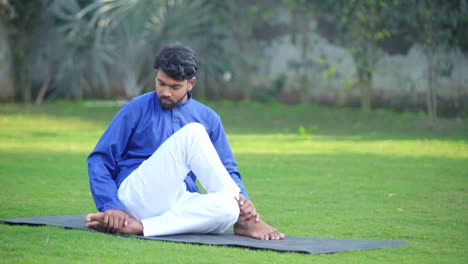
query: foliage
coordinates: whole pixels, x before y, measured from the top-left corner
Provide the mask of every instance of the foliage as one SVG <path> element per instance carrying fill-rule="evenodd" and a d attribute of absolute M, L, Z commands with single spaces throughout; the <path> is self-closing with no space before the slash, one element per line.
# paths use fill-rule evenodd
<path fill-rule="evenodd" d="M 361 106 L 363 110 L 368 111 L 371 109 L 372 88 L 372 74 L 375 68 L 376 62 L 380 55 L 378 44 L 393 34 L 396 29 L 397 16 L 394 12 L 398 1 L 388 0 L 367 0 L 363 1 L 353 0 L 350 1 L 345 0 L 341 1 L 314 1 L 317 6 L 317 16 L 334 16 L 336 35 L 335 42 L 346 47 L 352 53 L 357 68 L 359 81 L 358 85 L 361 89 Z"/>
<path fill-rule="evenodd" d="M 443 120 L 441 127 L 428 127 L 424 114 L 399 114 L 388 111 L 365 113 L 352 109 L 325 108 L 306 104 L 293 106 L 224 102 L 207 102 L 221 115 L 246 186 L 263 219 L 271 223 L 290 236 L 384 240 L 405 240 L 409 244 L 404 247 L 376 250 L 347 252 L 336 254 L 312 255 L 270 252 L 228 247 L 203 246 L 142 240 L 52 227 L 11 226 L 0 224 L 0 254 L 4 262 L 34 263 L 53 262 L 99 262 L 228 263 L 234 261 L 241 263 L 323 263 L 373 263 L 378 262 L 403 263 L 465 263 L 467 239 L 466 182 L 468 169 L 467 134 L 468 129 L 466 121 Z M 118 108 L 73 101 L 38 106 L 0 104 L 0 218 L 29 217 L 37 215 L 83 214 L 95 210 L 89 190 L 85 159 Z M 312 137 L 298 135 L 298 128 L 302 125 L 305 129 L 316 126 Z"/>
<path fill-rule="evenodd" d="M 258 7 L 245 1 L 242 5 L 221 1 L 187 1 L 183 0 L 173 1 L 169 0 L 163 1 L 136 0 L 132 1 L 117 0 L 107 1 L 91 1 L 80 6 L 80 0 L 71 1 L 53 1 L 49 10 L 55 20 L 51 25 L 56 27 L 64 42 L 59 43 L 60 47 L 51 47 L 50 55 L 56 54 L 57 59 L 51 61 L 55 65 L 61 65 L 57 70 L 58 86 L 64 89 L 75 98 L 81 98 L 84 92 L 91 92 L 93 88 L 100 87 L 108 94 L 111 87 L 121 86 L 121 96 L 128 98 L 140 94 L 143 89 L 152 83 L 152 75 L 148 69 L 153 56 L 162 45 L 175 41 L 187 43 L 198 52 L 201 58 L 202 75 L 199 81 L 219 85 L 223 74 L 228 73 L 234 76 L 234 81 L 245 88 L 244 95 L 250 98 L 252 83 L 257 82 L 252 78 L 257 72 L 257 66 L 263 45 L 255 40 L 256 26 L 260 23 L 265 24 L 274 14 L 265 6 Z M 226 39 L 235 44 L 233 49 L 222 48 Z M 53 51 L 62 50 L 70 55 L 65 57 L 60 53 L 51 52 Z M 263 34 L 266 41 L 273 36 L 267 34 Z M 211 97 L 202 89 L 200 93 L 204 96 Z M 208 14 L 218 14 L 210 20 Z M 62 63 L 57 62 L 66 58 Z"/>
<path fill-rule="evenodd" d="M 412 41 L 421 43 L 423 44 L 428 63 L 427 70 L 427 111 L 432 122 L 437 118 L 437 92 L 435 80 L 438 75 L 438 69 L 443 68 L 444 61 L 435 57 L 435 51 L 442 49 L 451 49 L 459 45 L 455 42 L 458 40 L 456 33 L 463 25 L 463 21 L 468 19 L 468 4 L 467 0 L 451 1 L 415 0 L 401 2 L 399 8 L 402 14 L 400 23 L 407 26 L 415 33 L 410 36 Z"/>
<path fill-rule="evenodd" d="M 10 0 L 0 1 L 0 20 L 5 24 L 9 30 L 9 42 L 13 52 L 13 63 L 15 68 L 14 75 L 15 85 L 17 93 L 16 97 L 25 102 L 32 102 L 32 82 L 31 78 L 32 72 L 31 64 L 32 60 L 31 56 L 32 50 L 32 46 L 34 42 L 38 19 L 44 7 L 44 1 L 40 0 L 36 1 L 20 0 L 8 1 Z"/>
<path fill-rule="evenodd" d="M 229 71 L 233 78 L 228 83 L 228 89 L 234 86 L 238 89 L 242 99 L 251 100 L 261 94 L 268 93 L 268 86 L 263 79 L 260 69 L 263 66 L 268 67 L 267 62 L 275 54 L 268 54 L 267 48 L 271 41 L 288 33 L 286 24 L 278 18 L 282 10 L 278 4 L 282 1 L 273 0 L 253 2 L 248 0 L 242 0 L 238 1 L 211 1 L 214 5 L 216 13 L 212 18 L 218 29 L 222 31 L 221 38 L 223 41 L 222 49 L 223 55 L 227 59 L 225 71 Z"/>
<path fill-rule="evenodd" d="M 286 74 L 281 74 L 275 78 L 272 82 L 270 87 L 269 87 L 265 90 L 256 90 L 254 93 L 254 99 L 259 102 L 266 103 L 273 102 L 277 99 L 286 83 L 287 78 Z"/>
<path fill-rule="evenodd" d="M 129 98 L 153 88 L 152 59 L 161 46 L 177 40 L 189 45 L 199 54 L 201 68 L 195 95 L 210 99 L 224 98 L 268 102 L 273 100 L 309 102 L 313 93 L 315 100 L 354 105 L 355 94 L 361 94 L 362 109 L 371 109 L 372 79 L 376 60 L 380 58 L 382 49 L 390 53 L 388 46 L 398 46 L 402 54 L 416 42 L 425 43 L 427 56 L 440 47 L 460 47 L 466 51 L 468 20 L 466 0 L 452 1 L 350 0 L 329 1 L 307 0 L 228 1 L 186 0 L 73 0 L 67 1 L 57 0 L 19 1 L 5 0 L 0 2 L 0 15 L 11 31 L 10 44 L 15 47 L 15 70 L 17 97 L 27 101 L 44 91 L 40 86 L 47 90 L 47 99 L 64 98 L 78 99 L 94 97 L 105 98 Z M 318 96 L 311 90 L 316 79 L 320 79 L 320 86 L 327 87 L 343 73 L 320 57 L 313 57 L 318 53 L 312 42 L 315 30 L 336 45 L 347 47 L 358 69 L 359 81 L 342 85 L 341 90 L 320 92 Z M 436 114 L 437 79 L 442 62 L 430 55 L 433 70 L 427 70 L 429 83 L 428 112 L 430 117 Z M 298 53 L 290 58 L 289 68 L 277 76 L 272 75 L 277 55 L 285 62 L 287 55 L 271 53 L 276 47 Z M 293 90 L 293 96 L 284 100 L 286 90 Z M 443 70 L 450 71 L 450 66 Z"/>
<path fill-rule="evenodd" d="M 190 42 L 194 48 L 203 47 L 204 42 L 201 37 L 205 32 L 206 17 L 207 9 L 204 1 L 177 1 L 121 0 L 101 1 L 97 0 L 84 2 L 76 0 L 70 1 L 53 1 L 49 9 L 50 15 L 54 20 L 51 25 L 56 31 L 59 46 L 52 47 L 48 54 L 56 60 L 51 60 L 51 65 L 61 65 L 56 69 L 57 85 L 72 98 L 82 98 L 85 91 L 92 94 L 92 90 L 99 86 L 108 96 L 111 88 L 121 97 L 129 98 L 140 94 L 145 86 L 149 86 L 153 81 L 152 60 L 154 55 L 161 46 L 177 41 Z"/>

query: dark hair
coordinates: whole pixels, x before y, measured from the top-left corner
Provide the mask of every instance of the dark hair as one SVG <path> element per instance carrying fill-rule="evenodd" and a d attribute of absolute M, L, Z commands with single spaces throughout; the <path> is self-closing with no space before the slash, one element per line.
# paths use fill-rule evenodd
<path fill-rule="evenodd" d="M 172 45 L 164 47 L 159 53 L 155 59 L 154 64 L 154 69 L 161 70 L 175 80 L 181 81 L 190 79 L 195 76 L 198 69 L 196 59 L 196 54 L 191 48 L 185 47 L 178 43 Z"/>

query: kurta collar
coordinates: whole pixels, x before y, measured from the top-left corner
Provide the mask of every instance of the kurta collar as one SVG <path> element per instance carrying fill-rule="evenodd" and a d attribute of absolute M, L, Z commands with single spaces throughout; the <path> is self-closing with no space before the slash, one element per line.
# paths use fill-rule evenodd
<path fill-rule="evenodd" d="M 181 108 L 189 104 L 192 100 L 192 96 L 191 92 L 188 92 L 187 95 L 188 98 L 187 99 L 184 103 L 182 103 L 175 107 L 177 108 Z"/>

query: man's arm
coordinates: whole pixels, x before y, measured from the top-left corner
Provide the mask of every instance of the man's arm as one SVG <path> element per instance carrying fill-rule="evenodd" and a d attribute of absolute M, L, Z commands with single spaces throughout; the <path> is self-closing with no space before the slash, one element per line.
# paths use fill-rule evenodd
<path fill-rule="evenodd" d="M 101 137 L 92 153 L 88 156 L 88 169 L 90 188 L 96 207 L 100 212 L 104 212 L 103 225 L 107 232 L 114 233 L 120 233 L 128 225 L 129 217 L 124 211 L 121 203 L 118 198 L 118 189 L 115 180 L 119 169 L 117 163 L 125 151 L 126 147 L 138 120 L 138 110 L 133 107 L 129 102 L 117 113 Z"/>
<path fill-rule="evenodd" d="M 119 170 L 117 162 L 122 157 L 137 121 L 136 114 L 136 110 L 128 103 L 117 113 L 101 137 L 96 146 L 88 158 L 88 169 L 90 188 L 97 209 L 102 212 L 112 209 L 116 210 L 123 211 L 123 207 L 118 199 L 117 186 L 115 179 Z"/>
<path fill-rule="evenodd" d="M 228 172 L 239 187 L 241 191 L 241 193 L 245 198 L 250 199 L 246 189 L 243 184 L 242 180 L 242 176 L 238 170 L 237 165 L 226 135 L 224 128 L 218 115 L 215 114 L 211 124 L 211 129 L 210 138 L 223 164 Z"/>
<path fill-rule="evenodd" d="M 239 220 L 248 221 L 253 220 L 257 222 L 260 220 L 260 216 L 257 212 L 255 207 L 253 203 L 250 199 L 246 190 L 242 182 L 241 175 L 237 168 L 237 165 L 235 160 L 231 149 L 224 129 L 220 120 L 219 116 L 215 115 L 216 119 L 212 122 L 212 132 L 210 136 L 212 142 L 219 155 L 222 162 L 229 173 L 241 190 L 238 201 L 240 210 Z"/>

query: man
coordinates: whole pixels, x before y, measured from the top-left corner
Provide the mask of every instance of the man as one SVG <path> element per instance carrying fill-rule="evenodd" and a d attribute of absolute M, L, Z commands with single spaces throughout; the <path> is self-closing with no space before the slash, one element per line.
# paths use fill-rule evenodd
<path fill-rule="evenodd" d="M 244 187 L 219 116 L 210 108 L 192 99 L 191 91 L 195 85 L 197 68 L 196 55 L 192 50 L 181 45 L 177 44 L 162 49 L 154 61 L 155 75 L 155 91 L 136 97 L 128 103 L 117 113 L 88 158 L 88 167 L 91 190 L 98 212 L 86 216 L 87 227 L 103 232 L 155 236 L 185 233 L 223 233 L 233 225 L 235 234 L 266 240 L 284 239 L 284 235 L 261 220 Z M 197 178 L 207 193 L 201 195 L 195 183 Z"/>

